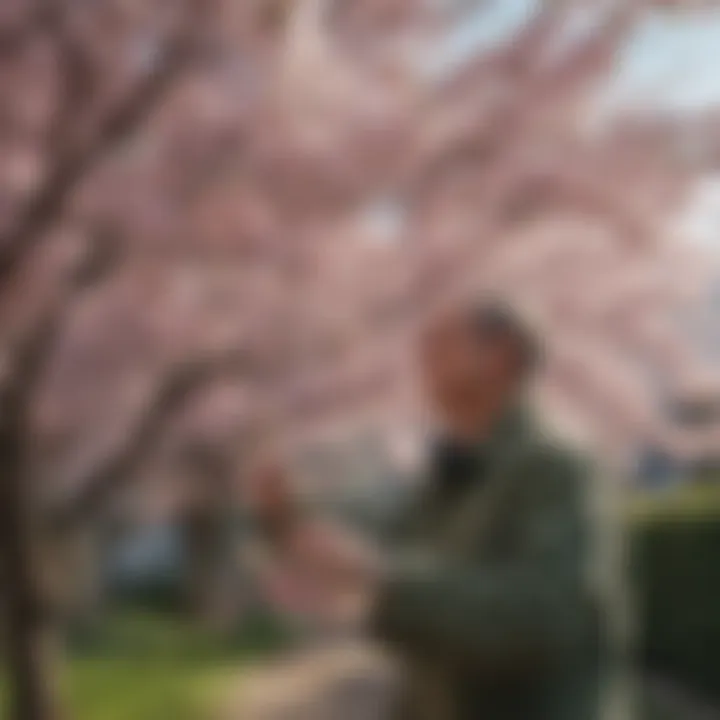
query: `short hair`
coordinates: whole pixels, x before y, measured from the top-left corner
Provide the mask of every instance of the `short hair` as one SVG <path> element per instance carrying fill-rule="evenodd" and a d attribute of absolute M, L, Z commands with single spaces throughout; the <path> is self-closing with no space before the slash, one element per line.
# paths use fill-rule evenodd
<path fill-rule="evenodd" d="M 542 363 L 542 351 L 540 342 L 536 334 L 522 317 L 510 305 L 500 301 L 487 301 L 474 304 L 469 310 L 468 319 L 472 332 L 480 339 L 486 340 L 488 337 L 507 340 L 517 351 L 520 363 L 520 369 L 523 376 L 528 376 L 535 372 Z"/>

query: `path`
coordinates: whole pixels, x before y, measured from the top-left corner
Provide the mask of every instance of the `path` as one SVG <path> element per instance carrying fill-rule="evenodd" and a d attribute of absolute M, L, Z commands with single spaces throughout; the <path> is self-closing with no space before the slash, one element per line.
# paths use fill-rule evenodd
<path fill-rule="evenodd" d="M 329 647 L 307 651 L 279 662 L 275 662 L 244 675 L 219 720 L 380 720 L 389 716 L 387 710 L 394 686 L 392 665 L 378 652 L 359 642 L 346 641 Z M 683 692 L 671 682 L 655 677 L 646 677 L 641 684 L 640 693 L 643 700 L 639 720 L 720 720 L 720 709 L 710 706 Z"/>
<path fill-rule="evenodd" d="M 221 715 L 220 720 L 337 720 L 376 720 L 387 716 L 387 707 L 394 686 L 392 667 L 379 653 L 357 642 L 345 641 L 334 645 L 305 652 L 301 655 L 274 662 L 245 674 Z"/>

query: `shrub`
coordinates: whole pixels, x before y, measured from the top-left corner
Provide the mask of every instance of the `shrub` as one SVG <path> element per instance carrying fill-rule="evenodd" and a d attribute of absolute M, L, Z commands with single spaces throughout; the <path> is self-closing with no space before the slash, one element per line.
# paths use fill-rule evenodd
<path fill-rule="evenodd" d="M 651 499 L 643 498 L 633 504 L 631 511 L 632 567 L 636 585 L 635 589 L 638 613 L 641 620 L 640 650 L 643 661 L 651 668 L 670 676 L 697 692 L 720 700 L 720 487 L 691 486 L 682 490 Z"/>

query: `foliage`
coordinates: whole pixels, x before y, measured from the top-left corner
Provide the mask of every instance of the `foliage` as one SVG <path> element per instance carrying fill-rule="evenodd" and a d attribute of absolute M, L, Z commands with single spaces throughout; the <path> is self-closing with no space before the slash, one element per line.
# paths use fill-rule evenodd
<path fill-rule="evenodd" d="M 674 518 L 682 521 L 689 518 L 716 517 L 720 516 L 720 483 L 709 477 L 706 482 L 698 483 L 693 482 L 662 492 L 639 492 L 633 495 L 628 506 L 628 513 L 635 523 L 647 523 L 658 522 L 663 519 L 670 521 Z"/>
<path fill-rule="evenodd" d="M 649 501 L 645 500 L 632 514 L 632 565 L 636 586 L 637 613 L 642 620 L 641 656 L 643 661 L 652 668 L 705 695 L 720 698 L 720 658 L 717 651 L 720 646 L 720 565 L 717 561 L 720 551 L 720 488 L 716 486 L 698 486 Z"/>
<path fill-rule="evenodd" d="M 120 610 L 96 628 L 92 638 L 78 639 L 72 643 L 74 654 L 89 657 L 113 657 L 129 659 L 140 657 L 149 659 L 170 656 L 194 662 L 223 658 L 229 662 L 241 659 L 248 655 L 266 652 L 280 647 L 289 641 L 289 636 L 281 622 L 269 613 L 256 612 L 251 617 L 247 617 L 232 631 L 220 635 L 205 630 L 185 617 L 174 614 L 140 611 L 136 610 Z"/>

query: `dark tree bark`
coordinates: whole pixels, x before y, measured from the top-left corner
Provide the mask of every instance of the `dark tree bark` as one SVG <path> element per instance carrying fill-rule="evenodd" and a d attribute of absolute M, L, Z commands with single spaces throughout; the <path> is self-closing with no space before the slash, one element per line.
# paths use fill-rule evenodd
<path fill-rule="evenodd" d="M 181 518 L 181 530 L 183 538 L 185 561 L 185 589 L 188 610 L 197 618 L 221 630 L 233 619 L 228 615 L 232 600 L 228 595 L 236 568 L 232 554 L 232 538 L 229 531 L 232 509 L 232 464 L 219 447 L 195 447 L 190 450 L 184 459 L 183 471 L 187 478 L 186 508 Z"/>
<path fill-rule="evenodd" d="M 33 541 L 32 519 L 28 494 L 28 484 L 18 443 L 11 428 L 3 426 L 0 432 L 0 463 L 2 470 L 0 505 L 0 526 L 2 534 L 3 573 L 5 582 L 4 618 L 12 708 L 9 716 L 17 720 L 47 720 L 60 717 L 55 697 L 53 667 L 47 660 L 51 638 L 51 627 L 44 603 L 35 561 L 36 551 Z"/>
<path fill-rule="evenodd" d="M 7 655 L 13 720 L 54 720 L 60 715 L 54 691 L 54 663 L 48 661 L 53 619 L 38 563 L 42 529 L 35 518 L 29 463 L 30 432 L 27 417 L 30 401 L 66 307 L 73 295 L 63 295 L 43 320 L 29 335 L 11 359 L 0 382 L 0 558 L 2 562 L 3 626 Z M 0 54 L 10 55 L 35 33 L 49 33 L 56 39 L 65 73 L 65 96 L 50 138 L 48 174 L 16 218 L 8 233 L 0 238 L 0 287 L 4 287 L 15 277 L 17 269 L 63 217 L 66 206 L 81 183 L 120 141 L 142 125 L 191 60 L 199 31 L 199 13 L 206 5 L 200 0 L 189 0 L 177 33 L 168 39 L 159 63 L 134 89 L 101 120 L 95 132 L 80 144 L 68 143 L 67 133 L 82 95 L 90 90 L 90 69 L 63 31 L 62 4 L 41 3 L 37 12 L 29 15 L 22 27 L 0 37 Z M 121 472 L 128 463 L 118 462 L 114 468 Z"/>
<path fill-rule="evenodd" d="M 60 715 L 55 692 L 54 665 L 47 661 L 52 639 L 51 618 L 41 579 L 38 557 L 36 519 L 33 512 L 32 487 L 28 464 L 28 434 L 27 411 L 36 380 L 59 325 L 61 314 L 54 311 L 27 340 L 16 358 L 16 370 L 0 391 L 0 540 L 4 588 L 5 625 L 12 710 L 11 717 L 15 720 L 54 720 Z"/>

